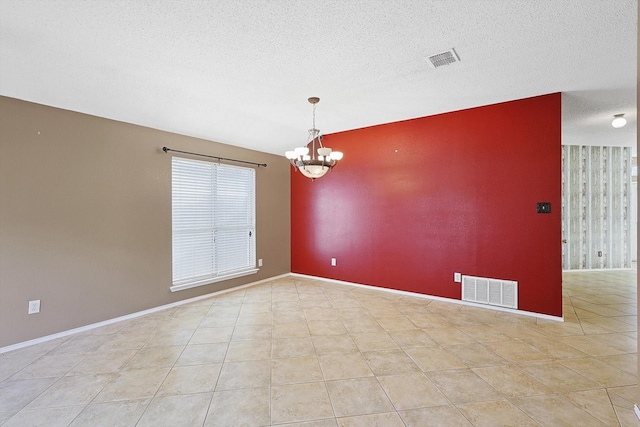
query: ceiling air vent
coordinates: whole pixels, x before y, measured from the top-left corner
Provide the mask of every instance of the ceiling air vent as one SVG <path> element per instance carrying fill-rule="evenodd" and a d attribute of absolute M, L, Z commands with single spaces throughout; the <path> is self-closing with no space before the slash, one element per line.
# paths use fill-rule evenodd
<path fill-rule="evenodd" d="M 441 66 L 447 65 L 461 61 L 454 49 L 450 49 L 450 50 L 433 55 L 428 57 L 428 61 L 432 68 L 437 68 Z"/>

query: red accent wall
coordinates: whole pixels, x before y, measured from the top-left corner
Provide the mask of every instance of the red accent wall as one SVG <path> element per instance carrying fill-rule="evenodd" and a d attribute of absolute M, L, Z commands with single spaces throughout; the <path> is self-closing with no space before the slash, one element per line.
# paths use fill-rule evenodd
<path fill-rule="evenodd" d="M 561 233 L 561 93 L 531 98 L 327 135 L 322 143 L 344 153 L 344 158 L 336 168 L 324 177 L 313 182 L 291 169 L 292 272 L 455 299 L 461 299 L 461 285 L 452 281 L 454 273 L 519 281 L 519 309 L 562 317 Z M 551 214 L 536 214 L 536 202 L 551 202 Z M 332 257 L 337 259 L 337 267 L 329 265 Z"/>

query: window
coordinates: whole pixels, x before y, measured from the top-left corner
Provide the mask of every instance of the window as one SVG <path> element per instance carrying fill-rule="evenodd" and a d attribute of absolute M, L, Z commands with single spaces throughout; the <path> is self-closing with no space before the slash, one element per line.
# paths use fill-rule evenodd
<path fill-rule="evenodd" d="M 172 162 L 172 249 L 173 253 L 172 270 L 172 291 L 180 290 L 255 273 L 255 260 L 255 169 L 173 157 Z"/>

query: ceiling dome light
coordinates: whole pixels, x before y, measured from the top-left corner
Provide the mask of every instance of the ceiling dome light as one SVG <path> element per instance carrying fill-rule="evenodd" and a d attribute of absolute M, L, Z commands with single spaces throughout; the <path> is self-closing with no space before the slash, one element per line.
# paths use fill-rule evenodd
<path fill-rule="evenodd" d="M 624 118 L 624 114 L 615 114 L 614 117 L 613 122 L 612 120 L 611 125 L 615 128 L 621 128 L 625 126 L 627 122 L 628 121 Z"/>
<path fill-rule="evenodd" d="M 323 176 L 336 165 L 343 156 L 343 152 L 334 151 L 330 148 L 322 146 L 322 137 L 319 130 L 315 127 L 315 108 L 320 99 L 317 97 L 312 97 L 307 100 L 313 105 L 313 127 L 309 131 L 309 136 L 305 146 L 299 147 L 285 153 L 285 157 L 289 160 L 293 167 L 307 177 L 314 180 Z"/>

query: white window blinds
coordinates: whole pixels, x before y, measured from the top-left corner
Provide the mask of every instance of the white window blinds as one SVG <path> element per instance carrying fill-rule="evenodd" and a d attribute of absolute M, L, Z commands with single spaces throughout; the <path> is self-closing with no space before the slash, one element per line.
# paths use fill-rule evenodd
<path fill-rule="evenodd" d="M 174 157 L 172 157 L 172 190 L 173 282 L 172 291 L 184 289 L 257 272 L 255 265 L 255 169 Z"/>

